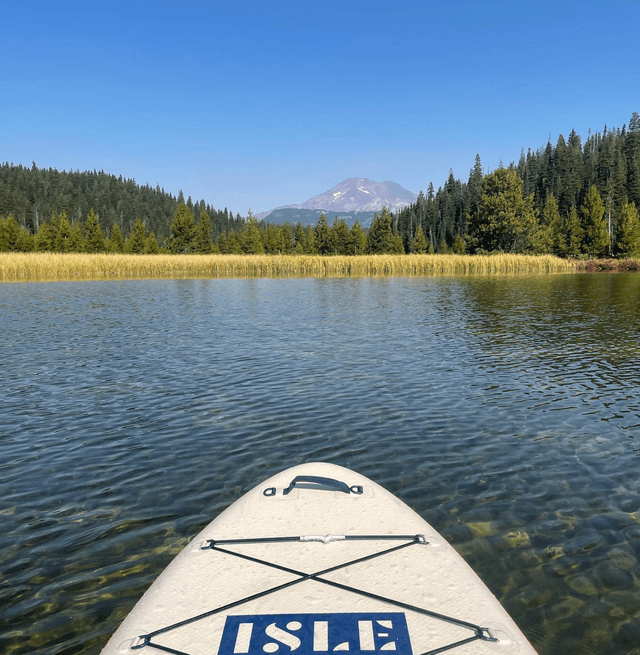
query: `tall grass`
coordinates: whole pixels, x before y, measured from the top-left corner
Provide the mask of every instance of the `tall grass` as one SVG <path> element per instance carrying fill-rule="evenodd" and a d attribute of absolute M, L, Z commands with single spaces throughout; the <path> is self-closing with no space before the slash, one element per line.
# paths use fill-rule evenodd
<path fill-rule="evenodd" d="M 94 280 L 136 278 L 190 278 L 315 277 L 350 277 L 449 275 L 507 275 L 575 272 L 575 263 L 549 255 L 536 256 L 503 254 L 499 255 L 367 255 L 363 256 L 261 255 L 143 255 L 97 254 L 23 253 L 0 253 L 0 281 Z"/>

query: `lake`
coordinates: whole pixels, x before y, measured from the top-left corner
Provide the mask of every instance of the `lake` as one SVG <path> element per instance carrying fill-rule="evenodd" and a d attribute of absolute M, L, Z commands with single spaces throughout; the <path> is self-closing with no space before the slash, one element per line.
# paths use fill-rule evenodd
<path fill-rule="evenodd" d="M 456 547 L 508 610 L 541 655 L 588 654 L 637 655 L 640 636 L 640 274 L 617 274 L 528 277 L 445 277 L 354 279 L 148 280 L 0 285 L 0 653 L 96 654 L 150 583 L 200 529 L 238 496 L 277 471 L 305 461 L 325 460 L 355 469 L 396 493 Z"/>

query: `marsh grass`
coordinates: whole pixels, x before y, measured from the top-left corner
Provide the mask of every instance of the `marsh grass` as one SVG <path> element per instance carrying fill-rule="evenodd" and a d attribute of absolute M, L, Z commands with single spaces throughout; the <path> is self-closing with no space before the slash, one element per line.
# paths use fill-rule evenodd
<path fill-rule="evenodd" d="M 493 255 L 379 255 L 345 256 L 281 255 L 144 255 L 98 254 L 24 253 L 0 253 L 0 281 L 17 282 L 28 281 L 82 280 L 149 278 L 242 278 L 269 277 L 360 277 L 450 275 L 498 275 L 564 273 L 575 272 L 577 264 L 549 255 L 534 256 L 505 254 Z"/>

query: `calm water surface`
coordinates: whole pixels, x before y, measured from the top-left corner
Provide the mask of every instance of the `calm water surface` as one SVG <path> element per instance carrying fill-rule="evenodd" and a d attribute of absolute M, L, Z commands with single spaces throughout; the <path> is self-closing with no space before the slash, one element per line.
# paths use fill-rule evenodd
<path fill-rule="evenodd" d="M 630 655 L 640 653 L 640 274 L 514 278 L 472 278 L 123 281 L 0 285 L 0 653 L 96 654 L 153 579 L 205 524 L 239 495 L 278 470 L 306 461 L 325 460 L 353 468 L 381 483 L 413 507 L 457 548 L 506 607 L 542 655 L 574 653 Z"/>

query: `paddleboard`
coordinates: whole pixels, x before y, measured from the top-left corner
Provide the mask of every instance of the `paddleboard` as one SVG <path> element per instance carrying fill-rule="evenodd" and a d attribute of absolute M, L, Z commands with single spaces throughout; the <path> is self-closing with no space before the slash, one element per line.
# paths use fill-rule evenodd
<path fill-rule="evenodd" d="M 310 463 L 284 470 L 245 494 L 208 525 L 165 569 L 129 614 L 103 650 L 102 655 L 155 655 L 162 652 L 177 655 L 334 655 L 424 655 L 535 654 L 535 650 L 491 592 L 452 547 L 428 523 L 395 496 L 371 480 L 349 469 L 326 463 Z"/>

